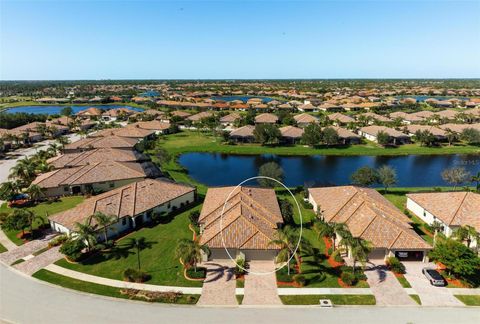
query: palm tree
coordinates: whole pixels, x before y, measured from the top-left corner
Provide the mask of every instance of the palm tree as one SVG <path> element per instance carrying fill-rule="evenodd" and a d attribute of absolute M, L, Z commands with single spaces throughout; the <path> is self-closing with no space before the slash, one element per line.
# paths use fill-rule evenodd
<path fill-rule="evenodd" d="M 31 184 L 27 189 L 26 192 L 29 196 L 31 200 L 36 201 L 41 197 L 44 195 L 43 190 L 41 187 L 35 184 Z"/>
<path fill-rule="evenodd" d="M 454 231 L 453 236 L 456 239 L 462 242 L 466 242 L 469 249 L 472 242 L 472 241 L 476 241 L 478 246 L 480 242 L 480 236 L 475 228 L 471 226 L 467 225 L 463 226 L 461 226 Z"/>
<path fill-rule="evenodd" d="M 476 175 L 472 176 L 471 181 L 472 183 L 476 183 L 476 190 L 479 191 L 480 191 L 480 173 L 479 171 Z"/>
<path fill-rule="evenodd" d="M 42 221 L 43 223 L 43 218 L 37 215 L 32 211 L 28 209 L 15 209 L 13 213 L 13 217 L 18 218 L 25 218 L 27 221 L 30 232 L 31 238 L 33 238 L 33 224 L 37 219 Z M 22 229 L 22 235 L 24 235 L 24 229 Z"/>
<path fill-rule="evenodd" d="M 433 245 L 435 248 L 437 236 L 439 232 L 443 230 L 443 226 L 440 222 L 435 220 L 430 226 L 430 227 L 434 232 Z"/>
<path fill-rule="evenodd" d="M 69 141 L 68 137 L 64 136 L 61 136 L 57 138 L 57 142 L 61 145 L 61 149 L 62 153 L 65 147 L 65 145 L 69 144 L 70 143 L 70 139 Z"/>
<path fill-rule="evenodd" d="M 0 185 L 0 199 L 8 201 L 12 200 L 15 195 L 17 195 L 20 189 L 18 183 L 14 181 L 6 181 Z"/>
<path fill-rule="evenodd" d="M 201 261 L 203 253 L 209 253 L 208 247 L 199 243 L 199 238 L 195 239 L 197 240 L 181 239 L 179 240 L 175 251 L 175 258 L 179 259 L 181 264 L 184 266 L 184 274 L 186 274 L 186 270 L 193 266 L 196 273 L 196 264 Z"/>
<path fill-rule="evenodd" d="M 85 242 L 87 247 L 87 249 L 88 253 L 91 249 L 96 243 L 96 231 L 95 227 L 91 225 L 91 217 L 89 217 L 83 224 L 78 222 L 75 223 L 75 227 L 76 229 L 74 232 L 76 236 L 76 239 L 81 240 Z"/>
<path fill-rule="evenodd" d="M 25 158 L 18 161 L 17 162 L 15 166 L 11 168 L 9 178 L 12 179 L 19 179 L 23 184 L 28 183 L 32 181 L 35 177 L 35 169 L 31 159 L 29 158 Z"/>
<path fill-rule="evenodd" d="M 57 155 L 57 154 L 59 150 L 59 146 L 55 143 L 51 143 L 48 148 L 47 151 L 47 153 L 51 154 L 53 156 Z"/>
<path fill-rule="evenodd" d="M 93 217 L 99 226 L 103 228 L 104 236 L 104 242 L 106 243 L 108 240 L 108 234 L 109 226 L 113 224 L 115 222 L 116 218 L 113 216 L 107 215 L 101 212 L 97 212 L 91 217 Z"/>
<path fill-rule="evenodd" d="M 141 268 L 140 255 L 140 251 L 147 248 L 151 248 L 152 244 L 152 242 L 147 241 L 145 237 L 139 237 L 137 238 L 131 238 L 127 243 L 127 247 L 130 248 L 135 247 L 137 252 L 137 265 L 139 271 Z"/>
<path fill-rule="evenodd" d="M 346 224 L 342 223 L 326 222 L 319 220 L 313 224 L 313 229 L 317 234 L 319 239 L 325 237 L 331 240 L 333 244 L 332 246 L 334 252 L 336 248 L 336 240 L 338 235 L 342 237 L 342 234 L 348 231 Z"/>
<path fill-rule="evenodd" d="M 35 171 L 37 174 L 41 173 L 45 173 L 53 170 L 54 168 L 54 166 L 50 164 L 45 160 L 39 160 L 36 165 L 35 170 Z"/>
<path fill-rule="evenodd" d="M 298 266 L 299 271 L 301 274 L 301 261 L 300 252 L 310 250 L 311 246 L 300 238 L 300 234 L 297 228 L 292 227 L 288 225 L 284 227 L 277 230 L 277 238 L 271 241 L 269 244 L 274 244 L 280 247 L 279 255 L 277 261 L 280 262 L 287 262 L 288 275 L 290 272 L 290 260 L 292 256 L 294 257 Z M 300 243 L 297 249 L 297 244 Z"/>
<path fill-rule="evenodd" d="M 365 265 L 368 260 L 368 255 L 372 250 L 372 248 L 371 243 L 359 237 L 352 237 L 349 241 L 349 247 L 352 259 L 353 259 L 353 272 L 355 273 L 356 266 L 356 262 L 359 261 L 361 262 L 362 266 L 366 266 Z"/>

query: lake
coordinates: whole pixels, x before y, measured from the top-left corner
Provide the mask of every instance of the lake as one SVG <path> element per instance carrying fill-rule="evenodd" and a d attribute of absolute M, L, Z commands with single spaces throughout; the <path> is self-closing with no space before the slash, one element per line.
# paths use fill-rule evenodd
<path fill-rule="evenodd" d="M 433 98 L 434 99 L 444 101 L 442 100 L 456 99 L 465 101 L 469 101 L 470 99 L 466 97 L 445 96 L 436 96 L 416 95 L 402 95 L 400 96 L 396 96 L 397 99 L 408 98 L 415 98 L 418 102 L 422 102 L 426 100 L 427 99 Z"/>
<path fill-rule="evenodd" d="M 72 107 L 74 114 L 80 111 L 88 108 L 93 107 L 105 110 L 123 108 L 127 108 L 131 110 L 137 111 L 141 111 L 142 109 L 124 105 L 92 105 L 84 106 L 86 105 L 81 106 L 77 105 L 44 105 L 40 106 L 21 106 L 7 109 L 6 112 L 9 113 L 20 113 L 43 114 L 59 114 L 62 109 L 66 107 Z"/>
<path fill-rule="evenodd" d="M 480 155 L 419 155 L 397 156 L 325 156 L 321 155 L 311 156 L 280 156 L 267 154 L 263 155 L 232 155 L 216 153 L 187 153 L 179 156 L 179 163 L 189 171 L 189 176 L 201 183 L 210 186 L 236 185 L 246 179 L 258 175 L 259 166 L 271 161 L 277 162 L 284 169 L 284 183 L 291 187 L 299 185 L 345 185 L 350 183 L 350 175 L 361 166 L 368 166 L 376 168 L 386 164 L 396 169 L 398 177 L 397 186 L 408 187 L 431 186 L 441 186 L 448 185 L 441 179 L 441 173 L 444 169 L 454 167 L 464 167 L 472 173 L 480 172 Z"/>

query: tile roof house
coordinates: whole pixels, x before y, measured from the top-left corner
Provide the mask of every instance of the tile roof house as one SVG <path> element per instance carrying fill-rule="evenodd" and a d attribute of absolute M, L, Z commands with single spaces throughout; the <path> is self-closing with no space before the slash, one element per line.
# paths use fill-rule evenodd
<path fill-rule="evenodd" d="M 76 113 L 77 116 L 82 118 L 89 117 L 98 117 L 102 115 L 102 110 L 98 108 L 92 107 L 91 107 L 84 110 L 82 110 Z"/>
<path fill-rule="evenodd" d="M 337 133 L 342 143 L 342 144 L 346 145 L 355 144 L 359 144 L 361 141 L 361 137 L 353 132 L 347 129 L 336 126 L 330 126 L 330 128 L 333 128 Z"/>
<path fill-rule="evenodd" d="M 377 142 L 377 137 L 378 133 L 383 132 L 389 135 L 391 142 L 395 145 L 409 143 L 411 138 L 407 135 L 401 132 L 389 127 L 371 125 L 373 126 L 368 126 L 360 128 L 359 134 L 367 139 L 372 141 Z"/>
<path fill-rule="evenodd" d="M 305 131 L 301 128 L 292 126 L 286 126 L 279 128 L 281 135 L 282 141 L 292 144 L 299 142 L 304 132 Z"/>
<path fill-rule="evenodd" d="M 430 193 L 421 193 L 407 194 L 407 209 L 430 225 L 435 221 L 440 222 L 443 227 L 443 231 L 446 236 L 450 236 L 457 227 L 468 225 L 474 227 L 479 234 L 480 232 L 480 194 L 471 192 L 434 192 Z M 473 242 L 474 247 L 477 242 Z"/>
<path fill-rule="evenodd" d="M 113 108 L 115 109 L 111 109 L 104 112 L 102 112 L 102 119 L 106 121 L 112 121 L 116 120 L 120 117 L 127 117 L 135 113 L 136 112 L 132 110 L 127 108 Z"/>
<path fill-rule="evenodd" d="M 408 131 L 409 135 L 413 136 L 418 131 L 428 131 L 433 135 L 434 135 L 437 140 L 444 140 L 446 137 L 446 132 L 438 127 L 426 125 L 408 125 L 404 128 Z"/>
<path fill-rule="evenodd" d="M 64 147 L 64 152 L 70 152 L 81 151 L 99 148 L 108 148 L 127 149 L 132 150 L 138 142 L 138 139 L 134 138 L 123 137 L 117 136 L 108 136 L 106 137 L 88 137 L 72 143 L 68 144 Z"/>
<path fill-rule="evenodd" d="M 40 175 L 31 183 L 37 185 L 43 190 L 45 197 L 57 197 L 67 195 L 72 195 L 92 192 L 107 191 L 129 183 L 149 177 L 154 178 L 160 176 L 160 172 L 156 166 L 150 162 L 137 163 L 133 162 L 102 161 L 96 163 L 58 169 Z"/>
<path fill-rule="evenodd" d="M 340 113 L 332 113 L 334 114 L 330 114 L 326 117 L 331 121 L 333 121 L 333 124 L 337 126 L 344 125 L 346 124 L 355 122 L 354 118 L 351 117 Z"/>
<path fill-rule="evenodd" d="M 382 259 L 393 255 L 405 260 L 424 260 L 427 251 L 432 247 L 427 243 L 416 233 L 411 225 L 411 220 L 390 202 L 374 189 L 351 186 L 339 186 L 337 187 L 322 187 L 309 189 L 309 201 L 314 207 L 315 212 L 320 210 L 326 222 L 345 223 L 354 237 L 360 237 L 370 242 L 374 249 L 369 255 L 369 259 Z"/>
<path fill-rule="evenodd" d="M 210 249 L 212 259 L 229 259 L 228 255 L 225 250 L 226 247 L 233 259 L 240 253 L 244 254 L 247 260 L 256 259 L 272 260 L 276 256 L 279 247 L 270 242 L 276 238 L 276 230 L 283 225 L 283 220 L 274 190 L 270 189 L 240 186 L 242 187 L 221 187 L 208 189 L 199 219 L 201 236 L 200 243 L 207 245 Z"/>
<path fill-rule="evenodd" d="M 64 168 L 93 164 L 104 161 L 131 162 L 149 161 L 148 157 L 134 150 L 128 150 L 108 148 L 102 148 L 100 149 L 95 149 L 64 154 L 52 158 L 46 161 L 57 169 Z"/>
<path fill-rule="evenodd" d="M 166 134 L 170 130 L 171 124 L 157 120 L 153 120 L 151 121 L 147 121 L 137 122 L 133 124 L 132 124 L 128 127 L 137 127 L 141 129 L 149 131 L 153 131 L 156 135 L 161 134 Z"/>
<path fill-rule="evenodd" d="M 305 113 L 300 113 L 302 114 L 294 115 L 293 117 L 299 127 L 305 127 L 312 123 L 318 123 L 318 119 L 315 117 L 309 114 Z"/>
<path fill-rule="evenodd" d="M 275 115 L 270 113 L 264 113 L 257 115 L 255 118 L 255 123 L 258 124 L 276 124 L 279 120 L 278 116 Z"/>
<path fill-rule="evenodd" d="M 415 115 L 409 114 L 404 112 L 398 111 L 399 112 L 394 112 L 389 115 L 391 119 L 401 118 L 402 119 L 404 124 L 409 124 L 423 121 L 423 118 L 419 117 Z"/>
<path fill-rule="evenodd" d="M 224 126 L 232 126 L 237 120 L 241 119 L 241 118 L 240 114 L 234 112 L 220 118 L 220 123 Z"/>
<path fill-rule="evenodd" d="M 174 111 L 170 113 L 172 114 L 170 115 L 174 116 L 184 119 L 190 116 L 191 116 L 191 114 L 185 111 Z"/>
<path fill-rule="evenodd" d="M 207 118 L 213 116 L 213 113 L 209 111 L 204 111 L 206 112 L 201 112 L 190 116 L 185 119 L 192 121 L 193 123 L 198 122 L 205 118 Z"/>
<path fill-rule="evenodd" d="M 246 125 L 244 126 L 239 128 L 232 131 L 229 135 L 230 139 L 234 140 L 238 142 L 253 142 L 255 138 L 254 137 L 254 133 L 255 127 L 251 125 Z"/>
<path fill-rule="evenodd" d="M 375 121 L 382 122 L 389 122 L 393 121 L 389 118 L 385 116 L 381 115 L 372 112 L 368 112 L 366 113 L 360 114 L 356 116 L 358 121 L 358 117 L 361 116 L 371 119 Z"/>
<path fill-rule="evenodd" d="M 154 213 L 170 212 L 190 204 L 195 201 L 195 188 L 162 180 L 145 179 L 140 181 L 134 182 L 99 195 L 88 198 L 85 201 L 73 208 L 50 216 L 49 219 L 52 229 L 59 232 L 69 234 L 76 230 L 75 224 L 88 222 L 92 225 L 96 226 L 98 233 L 98 239 L 103 241 L 102 228 L 98 227 L 94 219 L 90 217 L 97 212 L 100 212 L 115 217 L 116 221 L 107 229 L 109 238 L 131 230 L 150 220 Z"/>

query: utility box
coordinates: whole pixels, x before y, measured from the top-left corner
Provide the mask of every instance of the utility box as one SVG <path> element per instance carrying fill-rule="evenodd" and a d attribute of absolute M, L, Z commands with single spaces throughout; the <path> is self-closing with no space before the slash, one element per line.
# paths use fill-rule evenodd
<path fill-rule="evenodd" d="M 329 308 L 333 307 L 333 305 L 330 299 L 320 299 L 319 301 L 320 307 L 325 308 Z"/>

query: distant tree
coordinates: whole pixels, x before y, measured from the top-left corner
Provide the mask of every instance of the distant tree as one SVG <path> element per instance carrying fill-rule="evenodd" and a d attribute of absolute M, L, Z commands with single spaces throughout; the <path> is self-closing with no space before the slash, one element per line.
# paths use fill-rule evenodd
<path fill-rule="evenodd" d="M 40 198 L 44 196 L 44 194 L 43 189 L 39 186 L 35 184 L 31 184 L 27 189 L 26 192 L 31 200 L 36 201 Z"/>
<path fill-rule="evenodd" d="M 263 145 L 267 145 L 278 144 L 281 136 L 280 130 L 274 125 L 272 124 L 257 124 L 253 132 L 256 141 L 262 144 Z"/>
<path fill-rule="evenodd" d="M 378 182 L 378 175 L 376 171 L 372 168 L 367 166 L 363 166 L 365 167 L 361 167 L 354 172 L 351 176 L 351 181 L 352 179 L 353 184 L 368 187 Z"/>
<path fill-rule="evenodd" d="M 473 145 L 480 144 L 480 131 L 476 129 L 472 128 L 467 128 L 463 130 L 461 134 L 461 139 L 467 142 L 468 144 Z"/>
<path fill-rule="evenodd" d="M 283 217 L 285 224 L 292 224 L 294 223 L 294 219 L 293 216 L 294 216 L 292 204 L 287 200 L 285 199 L 280 199 L 279 202 L 281 213 Z"/>
<path fill-rule="evenodd" d="M 419 143 L 420 141 L 421 146 L 433 146 L 435 143 L 435 136 L 428 130 L 417 130 L 415 133 L 415 138 Z"/>
<path fill-rule="evenodd" d="M 472 175 L 471 182 L 476 184 L 476 190 L 479 191 L 480 191 L 480 172 L 477 172 L 477 174 L 473 176 Z"/>
<path fill-rule="evenodd" d="M 388 187 L 395 185 L 397 181 L 397 175 L 395 169 L 387 165 L 383 165 L 376 170 L 377 178 L 378 183 L 383 185 L 386 194 Z"/>
<path fill-rule="evenodd" d="M 377 134 L 377 142 L 381 145 L 385 146 L 389 144 L 390 144 L 390 137 L 387 133 L 383 131 L 379 131 Z"/>
<path fill-rule="evenodd" d="M 337 145 L 339 142 L 339 137 L 338 133 L 335 129 L 330 127 L 325 127 L 321 134 L 322 140 L 322 141 L 327 147 L 333 145 Z"/>
<path fill-rule="evenodd" d="M 463 244 L 453 239 L 447 239 L 443 240 L 439 240 L 434 249 L 430 251 L 429 256 L 432 260 L 440 262 L 445 265 L 446 269 L 449 274 L 455 274 L 461 276 L 467 276 L 472 275 L 477 272 L 480 265 L 480 258 L 473 251 Z"/>
<path fill-rule="evenodd" d="M 284 173 L 283 169 L 276 163 L 274 162 L 270 162 L 263 164 L 259 169 L 259 176 L 269 177 L 270 178 L 275 179 L 281 182 L 283 181 Z M 272 180 L 260 178 L 261 179 L 258 179 L 259 184 L 263 187 L 270 187 L 272 188 L 278 186 L 278 183 Z"/>
<path fill-rule="evenodd" d="M 304 144 L 312 147 L 320 144 L 322 139 L 322 131 L 320 126 L 316 123 L 310 123 L 306 128 L 305 126 L 304 132 L 300 141 Z"/>
<path fill-rule="evenodd" d="M 461 167 L 453 167 L 455 168 L 446 169 L 441 173 L 442 179 L 448 183 L 454 186 L 454 190 L 458 186 L 464 183 L 469 179 L 471 175 L 470 174 L 465 168 Z"/>
<path fill-rule="evenodd" d="M 458 141 L 459 137 L 458 133 L 450 129 L 446 129 L 446 138 L 448 142 L 449 146 L 451 146 L 454 142 Z"/>
<path fill-rule="evenodd" d="M 470 248 L 471 243 L 475 241 L 476 243 L 477 241 L 477 247 L 479 243 L 480 245 L 480 235 L 474 227 L 468 225 L 462 226 L 461 226 L 456 229 L 453 233 L 453 237 L 461 242 L 466 242 L 468 247 Z"/>
<path fill-rule="evenodd" d="M 7 182 L 3 182 L 0 186 L 0 199 L 5 201 L 9 201 L 13 199 L 19 192 L 20 188 L 19 184 L 15 181 L 5 181 Z"/>
<path fill-rule="evenodd" d="M 12 213 L 10 214 L 2 220 L 2 224 L 1 225 L 2 229 L 9 231 L 22 231 L 22 236 L 26 235 L 25 234 L 25 229 L 30 225 L 28 212 L 24 212 L 27 210 L 21 209 L 17 209 Z"/>

